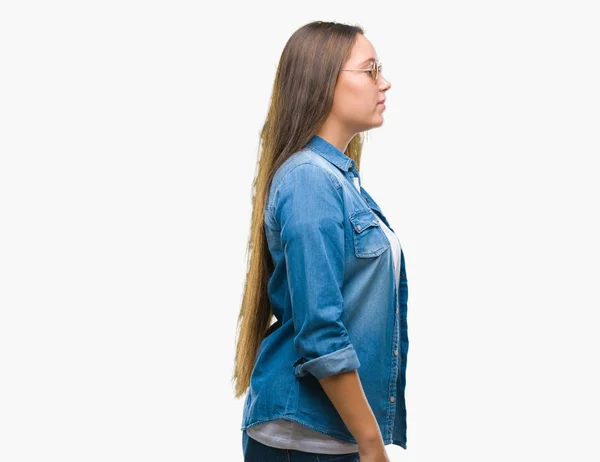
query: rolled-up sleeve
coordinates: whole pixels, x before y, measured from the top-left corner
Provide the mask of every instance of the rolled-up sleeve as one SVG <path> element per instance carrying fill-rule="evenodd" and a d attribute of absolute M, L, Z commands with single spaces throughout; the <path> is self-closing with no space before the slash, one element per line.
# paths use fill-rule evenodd
<path fill-rule="evenodd" d="M 294 344 L 299 356 L 292 366 L 297 377 L 302 377 L 309 373 L 318 379 L 359 368 L 360 363 L 345 326 L 341 319 L 343 307 L 342 287 L 344 276 L 345 246 L 344 233 L 344 205 L 341 186 L 326 170 L 315 164 L 305 163 L 296 166 L 288 172 L 279 187 L 275 210 L 275 217 L 281 228 L 281 240 L 284 253 L 291 300 L 294 331 Z"/>

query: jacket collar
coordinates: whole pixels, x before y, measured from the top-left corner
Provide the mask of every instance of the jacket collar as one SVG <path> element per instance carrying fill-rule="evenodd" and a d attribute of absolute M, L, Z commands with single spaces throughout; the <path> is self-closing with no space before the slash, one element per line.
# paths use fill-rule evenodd
<path fill-rule="evenodd" d="M 343 152 L 335 146 L 319 136 L 315 134 L 305 146 L 314 151 L 336 166 L 340 169 L 346 172 L 350 170 L 351 167 L 355 166 L 355 162 Z"/>

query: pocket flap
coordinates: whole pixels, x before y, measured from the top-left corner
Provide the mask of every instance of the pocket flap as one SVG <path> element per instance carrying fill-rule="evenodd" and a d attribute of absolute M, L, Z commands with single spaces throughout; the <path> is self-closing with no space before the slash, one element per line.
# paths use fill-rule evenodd
<path fill-rule="evenodd" d="M 371 209 L 363 209 L 355 211 L 348 217 L 353 226 L 354 230 L 358 233 L 362 232 L 369 227 L 374 226 L 379 226 L 379 219 Z"/>

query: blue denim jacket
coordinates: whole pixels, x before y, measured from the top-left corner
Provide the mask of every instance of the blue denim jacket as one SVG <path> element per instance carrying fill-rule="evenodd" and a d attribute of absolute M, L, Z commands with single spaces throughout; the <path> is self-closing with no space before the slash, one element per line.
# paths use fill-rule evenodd
<path fill-rule="evenodd" d="M 356 369 L 365 394 L 378 423 L 385 444 L 395 444 L 406 449 L 406 408 L 405 403 L 406 363 L 409 344 L 406 319 L 408 292 L 404 254 L 401 248 L 400 284 L 396 284 L 390 243 L 379 223 L 380 219 L 393 230 L 380 208 L 364 188 L 357 189 L 352 181 L 361 181 L 354 162 L 336 147 L 315 134 L 307 145 L 284 162 L 274 175 L 265 209 L 265 232 L 275 269 L 268 282 L 268 296 L 276 319 L 259 348 L 243 410 L 242 430 L 270 420 L 285 419 L 301 423 L 312 429 L 352 443 L 357 443 L 317 379 Z"/>

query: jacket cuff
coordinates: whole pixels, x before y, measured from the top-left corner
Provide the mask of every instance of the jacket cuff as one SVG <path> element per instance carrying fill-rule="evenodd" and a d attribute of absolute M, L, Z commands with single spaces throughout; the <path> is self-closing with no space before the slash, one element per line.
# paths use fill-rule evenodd
<path fill-rule="evenodd" d="M 297 377 L 302 377 L 309 373 L 318 379 L 327 377 L 336 374 L 360 368 L 360 362 L 353 346 L 350 343 L 348 346 L 333 352 L 307 361 L 303 356 L 293 363 L 294 372 Z"/>

